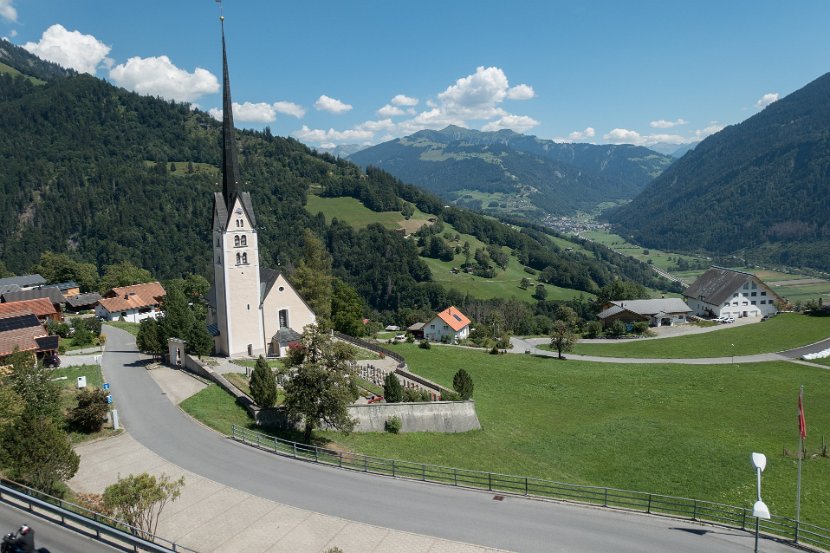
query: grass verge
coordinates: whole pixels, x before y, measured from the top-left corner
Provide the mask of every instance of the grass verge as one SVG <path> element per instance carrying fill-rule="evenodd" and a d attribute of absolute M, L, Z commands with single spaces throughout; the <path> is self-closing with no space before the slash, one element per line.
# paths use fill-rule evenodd
<path fill-rule="evenodd" d="M 138 332 L 140 324 L 136 323 L 129 322 L 123 321 L 110 321 L 105 323 L 106 324 L 120 329 L 128 332 L 134 336 L 136 336 Z"/>

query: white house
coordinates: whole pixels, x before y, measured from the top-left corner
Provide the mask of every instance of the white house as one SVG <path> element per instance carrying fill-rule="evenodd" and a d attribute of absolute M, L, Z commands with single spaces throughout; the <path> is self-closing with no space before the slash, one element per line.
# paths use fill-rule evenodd
<path fill-rule="evenodd" d="M 423 328 L 424 338 L 430 341 L 447 341 L 454 342 L 464 339 L 469 335 L 470 329 L 470 319 L 467 317 L 455 307 L 452 306 L 439 313 L 431 320 L 426 323 Z"/>
<path fill-rule="evenodd" d="M 657 299 L 620 300 L 612 301 L 605 305 L 605 309 L 601 312 L 597 316 L 607 328 L 614 320 L 620 320 L 625 323 L 630 324 L 641 321 L 646 322 L 652 327 L 669 326 L 687 323 L 687 315 L 693 311 L 681 298 L 662 298 Z"/>
<path fill-rule="evenodd" d="M 749 273 L 716 266 L 712 266 L 683 292 L 686 301 L 696 315 L 709 318 L 720 317 L 757 317 L 777 313 L 777 304 L 782 299 L 756 276 Z"/>
<path fill-rule="evenodd" d="M 105 294 L 98 302 L 95 307 L 95 312 L 98 317 L 106 321 L 121 320 L 137 323 L 146 318 L 156 318 L 160 312 L 160 300 L 166 295 L 165 291 L 158 281 L 130 286 L 114 288 Z"/>

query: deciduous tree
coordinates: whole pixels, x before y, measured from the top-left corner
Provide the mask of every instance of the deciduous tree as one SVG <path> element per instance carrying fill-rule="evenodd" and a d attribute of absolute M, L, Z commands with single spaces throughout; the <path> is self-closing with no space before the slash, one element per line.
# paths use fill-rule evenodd
<path fill-rule="evenodd" d="M 133 533 L 145 539 L 152 540 L 156 532 L 160 515 L 167 503 L 175 501 L 181 495 L 181 490 L 184 485 L 184 476 L 172 482 L 169 476 L 164 474 L 157 478 L 147 473 L 136 475 L 130 475 L 124 478 L 119 478 L 117 483 L 111 485 L 104 490 L 103 499 L 105 507 L 118 518 L 130 526 Z"/>
<path fill-rule="evenodd" d="M 123 261 L 120 263 L 106 266 L 104 274 L 99 283 L 99 288 L 102 293 L 114 288 L 149 282 L 155 280 L 149 271 L 138 267 L 128 261 Z"/>
<path fill-rule="evenodd" d="M 71 426 L 85 433 L 91 433 L 100 431 L 104 423 L 108 409 L 107 397 L 108 393 L 103 390 L 95 388 L 86 388 L 81 390 L 77 397 L 77 404 L 69 414 L 67 421 Z"/>
<path fill-rule="evenodd" d="M 571 351 L 576 340 L 576 336 L 573 330 L 573 327 L 563 320 L 556 320 L 553 324 L 550 346 L 557 350 L 558 356 L 560 359 L 564 359 L 563 353 Z"/>
<path fill-rule="evenodd" d="M 311 308 L 315 314 L 319 323 L 326 325 L 331 320 L 333 283 L 331 272 L 332 268 L 332 260 L 322 241 L 310 230 L 306 229 L 303 236 L 303 256 L 294 273 L 291 277 L 292 283 L 299 294 Z"/>

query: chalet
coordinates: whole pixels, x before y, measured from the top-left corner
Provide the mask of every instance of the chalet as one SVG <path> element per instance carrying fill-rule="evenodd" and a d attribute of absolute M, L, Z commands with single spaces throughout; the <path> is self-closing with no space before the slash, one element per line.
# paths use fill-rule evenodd
<path fill-rule="evenodd" d="M 756 276 L 750 273 L 716 266 L 712 266 L 682 293 L 695 315 L 703 317 L 758 317 L 777 313 L 777 305 L 782 299 Z"/>
<path fill-rule="evenodd" d="M 41 323 L 45 324 L 47 320 L 61 321 L 61 313 L 55 307 L 49 298 L 37 298 L 35 299 L 0 303 L 0 317 L 17 315 L 34 314 Z"/>
<path fill-rule="evenodd" d="M 48 355 L 54 357 L 58 348 L 59 336 L 50 336 L 34 314 L 14 314 L 6 316 L 0 313 L 0 359 L 5 357 L 17 351 L 22 352 L 29 352 L 33 355 L 40 357 Z"/>
<path fill-rule="evenodd" d="M 456 342 L 466 338 L 470 332 L 470 319 L 461 312 L 456 307 L 452 306 L 439 313 L 431 320 L 426 323 L 423 328 L 424 338 L 430 341 L 443 341 Z"/>
<path fill-rule="evenodd" d="M 628 325 L 638 322 L 647 322 L 650 327 L 671 326 L 688 322 L 687 317 L 693 310 L 680 298 L 662 298 L 660 299 L 621 300 L 606 303 L 602 312 L 597 315 L 605 328 L 609 326 L 618 319 Z"/>
<path fill-rule="evenodd" d="M 57 287 L 66 298 L 68 298 L 80 294 L 80 287 L 76 282 L 72 281 L 64 282 L 53 284 L 53 286 Z"/>
<path fill-rule="evenodd" d="M 95 312 L 98 317 L 106 321 L 121 320 L 137 323 L 146 318 L 156 318 L 160 312 L 160 301 L 165 295 L 165 291 L 158 281 L 136 285 L 114 288 L 105 294 L 95 307 Z"/>
<path fill-rule="evenodd" d="M 7 286 L 17 286 L 19 290 L 29 290 L 40 287 L 46 284 L 46 280 L 39 274 L 33 274 L 31 275 L 26 275 L 3 278 L 0 278 L 0 288 Z"/>
<path fill-rule="evenodd" d="M 98 292 L 91 292 L 68 297 L 66 299 L 66 305 L 67 311 L 75 313 L 86 310 L 93 310 L 98 302 L 103 298 Z"/>
<path fill-rule="evenodd" d="M 58 288 L 53 286 L 44 286 L 36 289 L 24 289 L 17 291 L 3 293 L 0 297 L 3 303 L 9 303 L 36 299 L 41 298 L 48 298 L 58 313 L 62 313 L 65 298 Z"/>

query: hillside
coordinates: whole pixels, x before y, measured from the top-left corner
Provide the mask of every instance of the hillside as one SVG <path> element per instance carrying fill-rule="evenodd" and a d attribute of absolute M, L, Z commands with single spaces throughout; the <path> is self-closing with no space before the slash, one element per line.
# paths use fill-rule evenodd
<path fill-rule="evenodd" d="M 381 168 L 401 179 L 423 187 L 458 205 L 493 213 L 523 214 L 534 217 L 546 214 L 564 215 L 579 211 L 590 211 L 603 203 L 631 199 L 654 177 L 659 174 L 672 162 L 672 158 L 641 147 L 559 143 L 509 131 L 483 132 L 450 126 L 440 131 L 424 130 L 407 137 L 386 142 L 349 155 L 349 159 L 364 167 L 373 166 Z"/>
<path fill-rule="evenodd" d="M 220 124 L 208 115 L 187 105 L 130 93 L 87 75 L 58 76 L 36 86 L 27 77 L 0 73 L 0 154 L 5 163 L 0 176 L 0 261 L 15 273 L 26 272 L 48 249 L 93 263 L 99 268 L 125 260 L 150 270 L 157 279 L 173 278 L 192 272 L 209 277 L 211 203 L 221 156 Z M 464 305 L 468 298 L 435 282 L 427 260 L 446 255 L 449 247 L 443 236 L 429 236 L 443 225 L 476 239 L 483 250 L 516 257 L 512 268 L 527 267 L 552 285 L 589 293 L 619 277 L 653 287 L 668 287 L 644 264 L 628 260 L 609 251 L 586 254 L 565 251 L 540 230 L 507 225 L 464 210 L 444 207 L 441 200 L 376 169 L 363 172 L 352 162 L 313 152 L 295 140 L 271 136 L 265 132 L 239 131 L 240 175 L 255 200 L 262 264 L 291 271 L 300 256 L 303 228 L 309 228 L 322 238 L 333 257 L 333 272 L 359 292 L 371 314 L 392 319 L 404 310 L 432 310 L 450 303 Z M 434 221 L 417 241 L 372 220 L 359 227 L 304 209 L 310 189 L 327 198 L 354 197 L 372 212 L 415 212 Z M 476 270 L 491 275 L 499 271 L 483 253 Z"/>
<path fill-rule="evenodd" d="M 752 263 L 807 267 L 830 272 L 830 74 L 826 74 L 738 125 L 731 126 L 703 141 L 651 183 L 634 201 L 610 214 L 610 219 L 620 234 L 643 246 L 683 251 L 698 251 L 720 256 L 735 255 Z"/>

